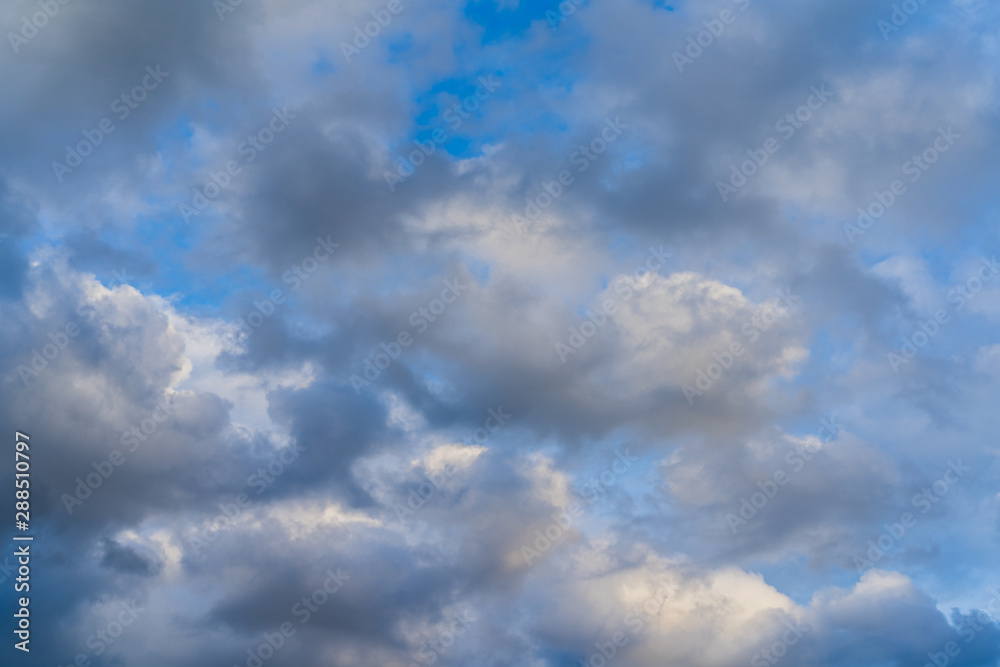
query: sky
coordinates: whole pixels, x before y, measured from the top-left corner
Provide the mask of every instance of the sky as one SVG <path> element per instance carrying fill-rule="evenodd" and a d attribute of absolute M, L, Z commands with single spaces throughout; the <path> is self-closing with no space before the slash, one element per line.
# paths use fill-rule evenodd
<path fill-rule="evenodd" d="M 105 667 L 463 666 L 478 667 L 995 666 L 1000 664 L 1000 480 L 997 397 L 1000 383 L 998 231 L 1000 8 L 987 0 L 338 0 L 11 0 L 0 6 L 0 328 L 0 428 L 9 451 L 1 468 L 0 593 L 3 665 Z M 30 493 L 15 496 L 16 451 L 30 458 Z M 16 550 L 30 544 L 29 574 L 19 590 Z M 20 608 L 30 610 L 30 643 L 15 633 Z M 14 510 L 26 495 L 30 526 L 18 529 Z"/>

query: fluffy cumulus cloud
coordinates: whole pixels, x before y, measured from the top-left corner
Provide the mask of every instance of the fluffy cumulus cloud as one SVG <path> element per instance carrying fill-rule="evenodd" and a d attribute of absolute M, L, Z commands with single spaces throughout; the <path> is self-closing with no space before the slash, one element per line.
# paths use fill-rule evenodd
<path fill-rule="evenodd" d="M 0 163 L 0 417 L 13 465 L 16 432 L 30 436 L 30 589 L 18 589 L 14 465 L 0 479 L 7 526 L 0 561 L 4 665 L 382 665 L 763 667 L 769 665 L 990 667 L 1000 664 L 1000 577 L 996 573 L 1000 504 L 995 396 L 1000 388 L 1000 264 L 996 263 L 997 8 L 987 0 L 623 2 L 357 0 L 109 2 L 15 0 L 4 4 Z M 13 614 L 30 593 L 30 642 L 17 649 Z"/>

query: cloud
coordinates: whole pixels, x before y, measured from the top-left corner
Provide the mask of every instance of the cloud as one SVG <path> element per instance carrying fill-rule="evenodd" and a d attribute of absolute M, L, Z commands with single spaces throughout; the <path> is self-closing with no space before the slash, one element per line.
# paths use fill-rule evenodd
<path fill-rule="evenodd" d="M 7 98 L 0 155 L 0 425 L 31 435 L 35 661 L 67 665 L 83 654 L 95 664 L 440 665 L 589 665 L 924 664 L 943 651 L 957 665 L 997 665 L 996 576 L 996 288 L 968 282 L 993 255 L 996 128 L 994 5 L 976 0 L 926 4 L 888 35 L 879 26 L 897 11 L 890 2 L 572 3 L 576 10 L 551 26 L 553 3 L 412 4 L 276 2 L 219 3 L 7 3 L 0 21 L 16 39 L 0 65 Z M 886 361 L 942 306 L 953 316 L 901 369 Z M 907 511 L 918 520 L 864 573 L 854 561 Z M 940 478 L 953 459 L 970 470 L 923 514 L 912 500 Z M 844 233 L 875 201 L 884 209 L 856 238 Z M 423 162 L 391 189 L 385 179 L 403 159 Z M 725 199 L 719 191 L 750 159 L 752 175 Z M 680 72 L 673 54 L 701 50 Z M 503 82 L 484 98 L 480 76 Z M 946 150 L 934 147 L 942 131 L 956 139 Z M 724 9 L 737 18 L 713 30 Z"/>

